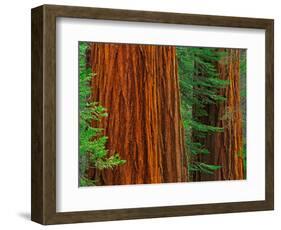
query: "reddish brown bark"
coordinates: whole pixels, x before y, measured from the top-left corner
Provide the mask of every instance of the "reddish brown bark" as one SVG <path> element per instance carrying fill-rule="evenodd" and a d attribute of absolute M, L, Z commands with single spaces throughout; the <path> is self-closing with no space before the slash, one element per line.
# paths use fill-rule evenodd
<path fill-rule="evenodd" d="M 209 105 L 207 109 L 209 115 L 204 121 L 213 126 L 220 127 L 224 127 L 224 131 L 222 132 L 209 135 L 203 142 L 208 150 L 210 151 L 210 154 L 204 156 L 200 156 L 200 161 L 210 164 L 223 166 L 222 168 L 215 171 L 213 175 L 202 173 L 197 173 L 195 179 L 203 181 L 210 180 L 238 180 L 244 178 L 242 152 L 243 145 L 242 124 L 242 115 L 240 107 L 240 51 L 237 49 L 224 49 L 227 53 L 226 58 L 218 63 L 217 66 L 220 78 L 224 80 L 229 80 L 229 85 L 225 88 L 220 90 L 220 94 L 226 98 L 226 101 L 215 105 Z"/>
<path fill-rule="evenodd" d="M 108 169 L 95 173 L 100 173 L 100 184 L 104 185 L 178 182 L 187 181 L 187 169 L 185 156 L 183 127 L 181 122 L 178 78 L 177 73 L 176 52 L 175 47 L 167 46 L 112 44 L 92 43 L 90 47 L 90 56 L 89 60 L 93 71 L 96 75 L 92 80 L 93 100 L 98 102 L 107 109 L 108 116 L 98 125 L 104 129 L 104 135 L 108 136 L 107 147 L 110 155 L 118 152 L 121 158 L 126 160 L 125 164 L 112 170 Z"/>

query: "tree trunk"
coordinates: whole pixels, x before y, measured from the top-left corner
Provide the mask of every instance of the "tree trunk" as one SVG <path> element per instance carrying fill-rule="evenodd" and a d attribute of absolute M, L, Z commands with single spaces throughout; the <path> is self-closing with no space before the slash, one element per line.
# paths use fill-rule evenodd
<path fill-rule="evenodd" d="M 126 163 L 113 169 L 108 169 L 93 173 L 99 176 L 100 185 L 135 184 L 178 182 L 187 182 L 187 169 L 184 145 L 184 132 L 181 120 L 179 90 L 177 71 L 176 52 L 175 47 L 167 46 L 141 45 L 115 44 L 91 43 L 89 61 L 95 75 L 92 81 L 92 100 L 98 102 L 107 109 L 108 114 L 98 125 L 104 129 L 104 135 L 108 136 L 107 147 L 110 155 L 118 152 L 122 159 L 126 160 Z"/>
<path fill-rule="evenodd" d="M 229 80 L 229 85 L 225 88 L 220 90 L 221 95 L 225 97 L 227 101 L 216 104 L 208 105 L 207 109 L 209 116 L 204 118 L 207 124 L 218 127 L 224 127 L 224 131 L 208 135 L 206 139 L 203 142 L 208 150 L 210 151 L 210 154 L 204 156 L 200 156 L 200 161 L 207 163 L 208 164 L 223 166 L 221 169 L 214 171 L 214 174 L 198 173 L 197 172 L 196 179 L 201 181 L 220 180 L 238 180 L 244 178 L 242 152 L 243 148 L 242 119 L 242 115 L 240 105 L 240 51 L 237 49 L 224 49 L 227 53 L 225 59 L 218 62 L 217 66 L 220 79 Z"/>

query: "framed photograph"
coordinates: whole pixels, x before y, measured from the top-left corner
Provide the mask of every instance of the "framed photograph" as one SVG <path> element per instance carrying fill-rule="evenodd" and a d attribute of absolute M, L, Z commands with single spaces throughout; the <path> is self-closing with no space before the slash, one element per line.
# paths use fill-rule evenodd
<path fill-rule="evenodd" d="M 45 5 L 32 9 L 32 200 L 31 220 L 43 224 L 55 224 L 208 214 L 266 210 L 273 210 L 274 204 L 274 21 L 270 19 L 247 18 L 155 12 L 49 5 Z"/>

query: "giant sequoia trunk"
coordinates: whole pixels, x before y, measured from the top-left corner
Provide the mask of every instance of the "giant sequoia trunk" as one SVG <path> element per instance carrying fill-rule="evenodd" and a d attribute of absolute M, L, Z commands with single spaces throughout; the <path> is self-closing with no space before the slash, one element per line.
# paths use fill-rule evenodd
<path fill-rule="evenodd" d="M 96 170 L 89 172 L 94 179 L 98 177 L 100 185 L 152 183 L 179 182 L 187 181 L 187 169 L 184 146 L 184 136 L 180 113 L 179 89 L 177 72 L 176 53 L 175 47 L 167 46 L 112 44 L 92 43 L 90 47 L 89 62 L 95 75 L 92 81 L 92 100 L 97 101 L 107 109 L 108 117 L 104 118 L 99 124 L 92 124 L 104 128 L 104 135 L 108 136 L 107 147 L 110 155 L 117 152 L 126 163 L 113 169 L 108 169 L 100 171 Z"/>
<path fill-rule="evenodd" d="M 223 166 L 222 168 L 214 172 L 214 174 L 198 173 L 195 176 L 195 180 L 201 181 L 212 180 L 236 180 L 244 178 L 242 152 L 243 145 L 242 124 L 242 115 L 240 107 L 240 51 L 237 49 L 224 49 L 227 53 L 226 58 L 218 62 L 217 66 L 220 79 L 229 80 L 229 85 L 225 88 L 220 90 L 220 94 L 226 98 L 226 101 L 213 105 L 208 105 L 207 109 L 208 113 L 208 117 L 204 118 L 204 121 L 213 126 L 220 127 L 224 127 L 224 131 L 209 135 L 205 140 L 201 140 L 206 147 L 210 152 L 210 154 L 204 156 L 200 156 L 200 161 L 210 164 Z"/>

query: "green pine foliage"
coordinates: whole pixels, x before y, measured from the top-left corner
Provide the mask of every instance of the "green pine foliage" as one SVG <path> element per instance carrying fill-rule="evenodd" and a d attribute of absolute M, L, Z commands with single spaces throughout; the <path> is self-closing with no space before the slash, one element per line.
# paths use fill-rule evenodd
<path fill-rule="evenodd" d="M 208 164 L 201 162 L 194 162 L 189 164 L 189 172 L 194 172 L 198 171 L 209 174 L 213 174 L 215 170 L 217 170 L 221 168 L 223 166 L 213 165 Z"/>
<path fill-rule="evenodd" d="M 197 162 L 193 160 L 194 156 L 200 154 L 211 154 L 207 148 L 202 143 L 194 141 L 194 140 L 206 137 L 209 133 L 223 132 L 223 127 L 217 127 L 205 124 L 199 119 L 207 115 L 206 106 L 210 104 L 215 104 L 223 101 L 226 99 L 219 94 L 219 89 L 226 87 L 229 83 L 228 81 L 219 79 L 219 76 L 215 64 L 216 61 L 222 60 L 226 53 L 213 48 L 177 47 L 177 52 L 179 79 L 181 99 L 181 112 L 185 133 L 185 144 L 188 152 L 187 157 L 189 161 L 188 169 L 190 174 L 197 171 L 210 174 L 222 167 L 215 165 L 209 165 L 203 162 Z"/>
<path fill-rule="evenodd" d="M 113 154 L 115 155 L 108 156 L 108 150 L 106 149 L 106 145 L 108 137 L 103 135 L 102 134 L 102 129 L 91 126 L 92 121 L 100 121 L 102 118 L 107 116 L 106 109 L 97 102 L 90 102 L 90 97 L 92 89 L 90 86 L 90 80 L 96 75 L 92 72 L 91 68 L 87 67 L 86 58 L 86 54 L 88 47 L 88 43 L 84 42 L 80 42 L 79 45 L 79 100 L 80 122 L 80 137 L 79 160 L 80 167 L 79 168 L 80 180 L 79 182 L 80 186 L 88 186 L 95 185 L 97 181 L 87 178 L 86 172 L 89 166 L 96 168 L 97 170 L 112 169 L 117 166 L 124 164 L 126 161 L 121 159 L 118 153 Z"/>

